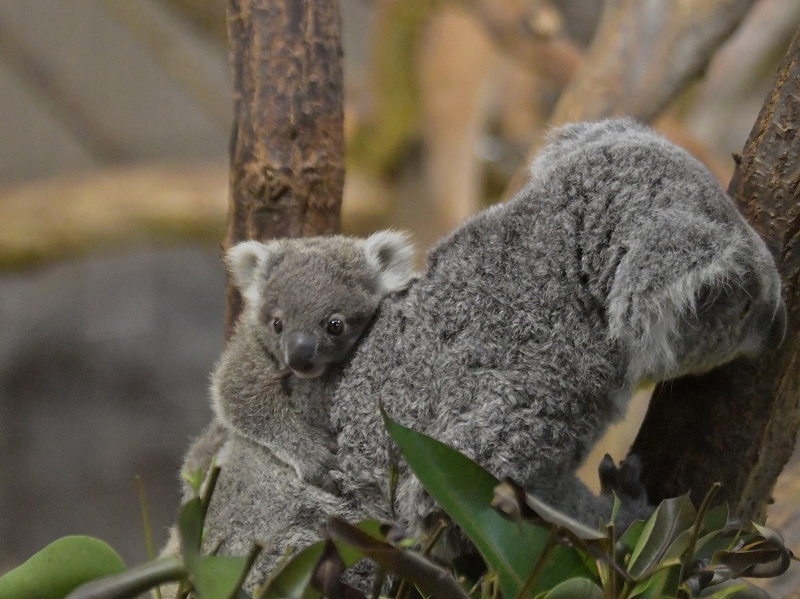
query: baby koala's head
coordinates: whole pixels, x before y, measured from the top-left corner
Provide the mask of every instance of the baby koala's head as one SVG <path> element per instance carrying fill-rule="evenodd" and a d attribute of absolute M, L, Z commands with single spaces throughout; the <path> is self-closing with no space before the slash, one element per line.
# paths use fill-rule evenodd
<path fill-rule="evenodd" d="M 278 362 L 282 369 L 288 368 L 300 378 L 320 377 L 330 364 L 344 360 L 373 317 L 382 298 L 407 287 L 413 277 L 413 249 L 406 235 L 391 231 L 380 231 L 365 239 L 337 236 L 277 240 L 265 243 L 250 241 L 238 244 L 227 252 L 226 261 L 233 280 L 244 298 L 245 308 L 237 326 L 237 332 L 246 329 L 256 335 L 260 343 Z"/>

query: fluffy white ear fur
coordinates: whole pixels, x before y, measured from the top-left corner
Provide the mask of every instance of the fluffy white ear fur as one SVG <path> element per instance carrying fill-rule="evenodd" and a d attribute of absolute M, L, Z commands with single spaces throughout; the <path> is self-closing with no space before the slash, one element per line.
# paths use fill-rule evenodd
<path fill-rule="evenodd" d="M 250 305 L 254 305 L 258 301 L 257 274 L 259 269 L 267 260 L 274 250 L 274 244 L 266 244 L 255 241 L 247 241 L 238 244 L 229 249 L 225 258 L 226 264 L 236 286 L 240 291 L 246 302 Z"/>
<path fill-rule="evenodd" d="M 413 276 L 413 269 L 414 249 L 407 234 L 400 232 L 387 230 L 376 232 L 364 241 L 364 250 L 367 262 L 378 274 L 379 289 L 382 294 L 386 294 L 401 290 L 407 287 Z"/>
<path fill-rule="evenodd" d="M 673 344 L 682 316 L 698 310 L 697 302 L 699 293 L 704 287 L 709 289 L 712 296 L 723 292 L 730 275 L 739 269 L 734 250 L 715 255 L 713 260 L 698 255 L 699 264 L 681 273 L 679 266 L 669 266 L 674 275 L 672 279 L 659 286 L 640 283 L 632 285 L 625 293 L 615 281 L 609 295 L 609 325 L 611 336 L 623 342 L 630 353 L 629 376 L 634 383 L 643 378 L 657 380 L 669 378 L 677 374 L 677 363 Z M 638 254 L 634 251 L 628 253 L 621 263 L 617 275 L 618 280 L 625 278 L 626 272 L 634 272 L 636 276 L 643 276 L 645 269 L 640 267 L 633 258 Z M 650 289 L 650 293 L 635 293 L 637 289 Z M 626 284 L 631 284 L 632 277 L 627 277 Z"/>

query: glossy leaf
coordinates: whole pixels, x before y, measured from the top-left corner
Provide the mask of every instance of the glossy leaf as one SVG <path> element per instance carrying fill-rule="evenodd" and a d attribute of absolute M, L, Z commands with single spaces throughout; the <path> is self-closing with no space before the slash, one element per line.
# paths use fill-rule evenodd
<path fill-rule="evenodd" d="M 194 560 L 188 568 L 190 577 L 198 599 L 229 599 L 234 596 L 239 587 L 243 571 L 247 564 L 247 557 L 209 556 L 202 556 Z"/>
<path fill-rule="evenodd" d="M 406 460 L 427 491 L 473 542 L 489 567 L 497 573 L 502 593 L 506 597 L 516 597 L 534 566 L 544 547 L 549 534 L 544 528 L 526 523 L 514 523 L 500 515 L 490 504 L 498 480 L 482 467 L 445 444 L 393 422 L 384 413 L 384 418 L 388 431 L 401 450 Z M 595 578 L 597 573 L 589 569 L 579 554 L 572 547 L 556 546 L 550 554 L 530 592 L 533 596 L 554 587 L 567 579 L 580 576 Z"/>
<path fill-rule="evenodd" d="M 713 592 L 702 593 L 701 597 L 712 599 L 772 599 L 768 593 L 746 581 L 740 580 L 728 581 L 714 587 Z"/>
<path fill-rule="evenodd" d="M 256 599 L 301 599 L 309 586 L 316 566 L 325 548 L 325 541 L 319 541 L 300 551 L 289 559 L 280 569 L 274 572 L 264 587 L 255 594 Z"/>
<path fill-rule="evenodd" d="M 696 518 L 696 512 L 690 501 L 688 494 L 676 498 L 664 500 L 647 522 L 633 551 L 628 566 L 628 571 L 634 579 L 639 579 L 649 571 L 653 571 L 664 557 L 675 539 L 692 527 Z M 688 537 L 686 541 L 688 547 Z"/>
<path fill-rule="evenodd" d="M 255 594 L 257 599 L 319 599 L 322 593 L 310 585 L 317 565 L 325 549 L 326 541 L 321 540 L 303 549 L 292 556 L 272 574 L 262 589 Z M 334 540 L 336 548 L 346 567 L 351 567 L 362 559 L 362 554 L 342 541 Z M 357 528 L 377 538 L 381 538 L 381 524 L 374 520 L 367 520 L 357 523 Z"/>
<path fill-rule="evenodd" d="M 123 562 L 110 546 L 95 538 L 84 536 L 69 536 L 56 540 L 35 554 L 22 564 L 0 578 L 0 597 L 19 599 L 62 599 L 76 588 L 87 582 L 121 572 L 125 569 Z"/>
<path fill-rule="evenodd" d="M 593 581 L 585 578 L 573 578 L 560 583 L 545 595 L 546 599 L 604 599 L 604 594 L 602 589 Z"/>
<path fill-rule="evenodd" d="M 704 516 L 701 527 L 701 535 L 706 535 L 712 532 L 722 530 L 728 525 L 729 511 L 727 503 L 724 503 L 708 511 Z"/>
<path fill-rule="evenodd" d="M 182 506 L 178 517 L 177 525 L 180 537 L 182 554 L 187 561 L 199 555 L 202 539 L 203 524 L 202 505 L 200 498 L 196 497 Z"/>
<path fill-rule="evenodd" d="M 669 569 L 663 569 L 652 574 L 644 578 L 642 582 L 635 586 L 629 596 L 630 599 L 659 599 L 663 597 L 674 597 L 678 586 L 678 567 L 674 567 Z"/>
<path fill-rule="evenodd" d="M 641 537 L 646 525 L 646 522 L 642 520 L 635 520 L 628 528 L 622 536 L 617 542 L 618 550 L 622 552 L 631 553 Z"/>

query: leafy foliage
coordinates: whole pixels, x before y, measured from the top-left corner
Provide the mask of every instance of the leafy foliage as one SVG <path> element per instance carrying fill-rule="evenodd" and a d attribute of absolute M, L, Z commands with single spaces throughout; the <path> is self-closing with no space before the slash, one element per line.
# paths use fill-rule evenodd
<path fill-rule="evenodd" d="M 400 580 L 394 596 L 405 599 L 412 584 L 424 597 L 448 599 L 562 599 L 649 599 L 707 597 L 765 598 L 767 594 L 739 578 L 777 576 L 786 570 L 793 557 L 778 533 L 758 525 L 745 528 L 730 519 L 726 505 L 709 509 L 718 486 L 712 489 L 698 510 L 691 503 L 687 495 L 663 501 L 647 521 L 636 521 L 618 537 L 613 520 L 602 530 L 594 530 L 548 506 L 510 480 L 499 481 L 476 463 L 442 443 L 393 422 L 384 414 L 387 429 L 424 487 L 476 547 L 488 568 L 470 591 L 455 565 L 435 562 L 428 555 L 438 538 L 389 540 L 386 527 L 373 520 L 354 525 L 335 517 L 328 519 L 326 538 L 286 557 L 251 598 L 241 587 L 259 552 L 257 543 L 247 557 L 204 555 L 201 551 L 205 516 L 219 469 L 213 467 L 204 483 L 200 475 L 193 476 L 196 496 L 181 507 L 177 522 L 182 558 L 164 557 L 127 570 L 110 547 L 90 537 L 67 537 L 55 542 L 0 579 L 0 596 L 21 599 L 127 599 L 167 582 L 179 583 L 179 597 L 198 599 L 319 599 L 323 597 L 358 597 L 361 592 L 341 584 L 341 574 L 365 557 L 378 565 L 375 588 L 380 590 L 385 572 Z"/>
<path fill-rule="evenodd" d="M 75 588 L 88 581 L 104 576 L 116 574 L 123 571 L 125 567 L 122 561 L 112 548 L 100 540 L 84 536 L 68 536 L 57 540 L 47 546 L 16 568 L 0 578 L 0 597 L 12 597 L 16 599 L 62 599 Z"/>

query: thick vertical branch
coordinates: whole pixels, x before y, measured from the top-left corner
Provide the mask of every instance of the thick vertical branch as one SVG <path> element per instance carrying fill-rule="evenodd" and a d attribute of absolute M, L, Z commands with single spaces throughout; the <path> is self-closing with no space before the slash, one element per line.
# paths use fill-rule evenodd
<path fill-rule="evenodd" d="M 230 190 L 229 218 L 225 249 L 242 240 L 305 236 L 334 233 L 338 228 L 344 175 L 343 158 L 343 85 L 341 39 L 338 2 L 334 0 L 228 0 L 228 31 L 234 79 L 234 128 L 231 141 Z M 229 284 L 226 329 L 229 336 L 241 308 L 241 298 Z"/>
<path fill-rule="evenodd" d="M 800 421 L 800 30 L 792 42 L 774 84 L 748 140 L 728 190 L 743 213 L 764 238 L 776 258 L 783 281 L 788 317 L 787 335 L 781 347 L 758 360 L 740 360 L 700 377 L 686 377 L 658 386 L 646 418 L 632 449 L 646 460 L 645 482 L 653 500 L 675 495 L 691 488 L 695 498 L 701 497 L 714 480 L 724 483 L 721 498 L 730 501 L 741 518 L 761 519 L 778 475 L 791 455 Z"/>

